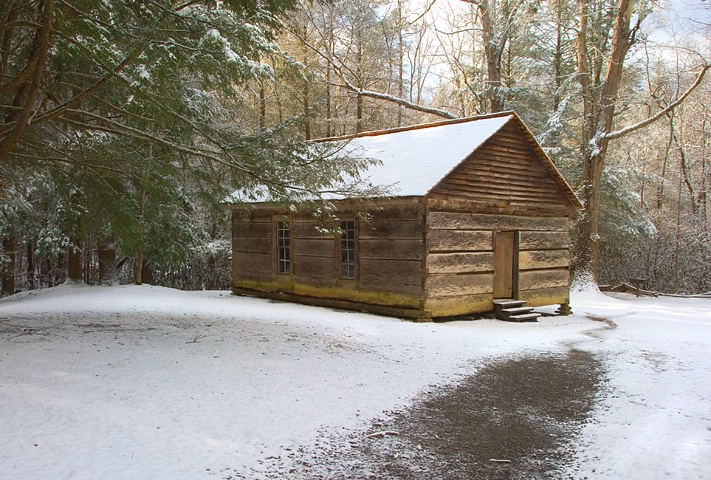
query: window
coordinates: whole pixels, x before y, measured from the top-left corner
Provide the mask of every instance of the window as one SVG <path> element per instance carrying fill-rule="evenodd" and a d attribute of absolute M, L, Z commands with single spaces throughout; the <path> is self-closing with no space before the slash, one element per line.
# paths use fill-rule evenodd
<path fill-rule="evenodd" d="M 341 278 L 346 279 L 355 279 L 356 261 L 355 262 L 356 249 L 355 247 L 356 243 L 355 220 L 340 221 L 340 228 L 341 232 L 340 239 L 341 265 Z"/>
<path fill-rule="evenodd" d="M 283 220 L 277 222 L 277 246 L 278 258 L 277 271 L 281 274 L 291 274 L 291 243 L 290 226 L 288 221 Z"/>

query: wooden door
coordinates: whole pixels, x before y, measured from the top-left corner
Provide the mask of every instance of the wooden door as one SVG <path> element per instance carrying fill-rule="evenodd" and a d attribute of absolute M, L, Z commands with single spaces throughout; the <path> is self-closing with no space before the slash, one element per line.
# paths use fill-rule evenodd
<path fill-rule="evenodd" d="M 495 232 L 494 244 L 494 280 L 493 295 L 495 299 L 500 298 L 514 298 L 515 290 L 515 256 L 516 252 L 515 243 L 515 232 L 511 231 L 505 231 L 501 232 Z"/>

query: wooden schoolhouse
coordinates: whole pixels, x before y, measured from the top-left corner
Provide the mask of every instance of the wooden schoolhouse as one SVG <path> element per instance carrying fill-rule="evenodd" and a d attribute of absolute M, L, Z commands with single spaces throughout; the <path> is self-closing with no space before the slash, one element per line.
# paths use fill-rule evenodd
<path fill-rule="evenodd" d="M 293 212 L 267 202 L 232 205 L 233 292 L 337 308 L 350 309 L 421 320 L 468 315 L 494 311 L 495 302 L 517 300 L 532 307 L 559 304 L 563 313 L 569 304 L 571 215 L 581 206 L 579 200 L 521 120 L 512 111 L 489 115 L 361 134 L 347 139 L 326 139 L 332 142 L 344 142 L 352 152 L 381 161 L 361 175 L 375 185 L 390 186 L 394 193 L 386 198 L 371 199 L 367 221 L 362 214 L 363 203 L 344 199 L 334 201 L 337 219 L 333 226 L 336 234 L 325 231 L 307 208 Z M 520 309 L 507 315 L 515 318 Z"/>

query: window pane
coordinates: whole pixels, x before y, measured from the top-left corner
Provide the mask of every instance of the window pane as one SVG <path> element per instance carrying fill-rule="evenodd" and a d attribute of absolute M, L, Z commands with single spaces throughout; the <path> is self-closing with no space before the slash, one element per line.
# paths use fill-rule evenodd
<path fill-rule="evenodd" d="M 291 273 L 291 264 L 290 235 L 290 226 L 288 221 L 279 221 L 277 224 L 277 238 L 278 260 L 278 273 L 288 274 Z"/>
<path fill-rule="evenodd" d="M 340 239 L 341 261 L 341 278 L 350 279 L 355 279 L 355 221 L 340 221 L 341 236 Z"/>

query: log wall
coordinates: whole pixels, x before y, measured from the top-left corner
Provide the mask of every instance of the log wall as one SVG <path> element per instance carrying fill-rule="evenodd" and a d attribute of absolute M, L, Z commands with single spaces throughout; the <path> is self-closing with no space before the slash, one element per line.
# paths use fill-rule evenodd
<path fill-rule="evenodd" d="M 428 315 L 423 311 L 424 293 L 424 205 L 417 199 L 406 198 L 382 202 L 370 212 L 371 221 L 357 221 L 356 250 L 356 280 L 340 279 L 340 256 L 337 236 L 317 230 L 318 224 L 307 211 L 287 216 L 291 221 L 292 271 L 290 275 L 276 274 L 276 261 L 275 223 L 285 211 L 260 205 L 246 216 L 233 212 L 233 291 L 240 293 L 275 293 L 288 294 L 291 300 L 308 299 L 308 303 L 327 305 L 348 308 L 348 303 L 374 305 L 398 309 L 395 313 L 401 316 L 420 317 Z M 363 208 L 345 203 L 337 204 L 337 214 L 344 219 L 353 217 Z"/>
<path fill-rule="evenodd" d="M 493 310 L 494 259 L 493 246 L 495 231 L 518 231 L 518 297 L 533 306 L 568 302 L 569 262 L 569 221 L 567 216 L 547 217 L 484 214 L 452 211 L 435 211 L 431 209 L 427 218 L 426 257 L 426 306 L 434 317 L 461 315 L 477 312 L 487 312 Z M 441 202 L 436 202 L 437 207 L 441 207 Z"/>

